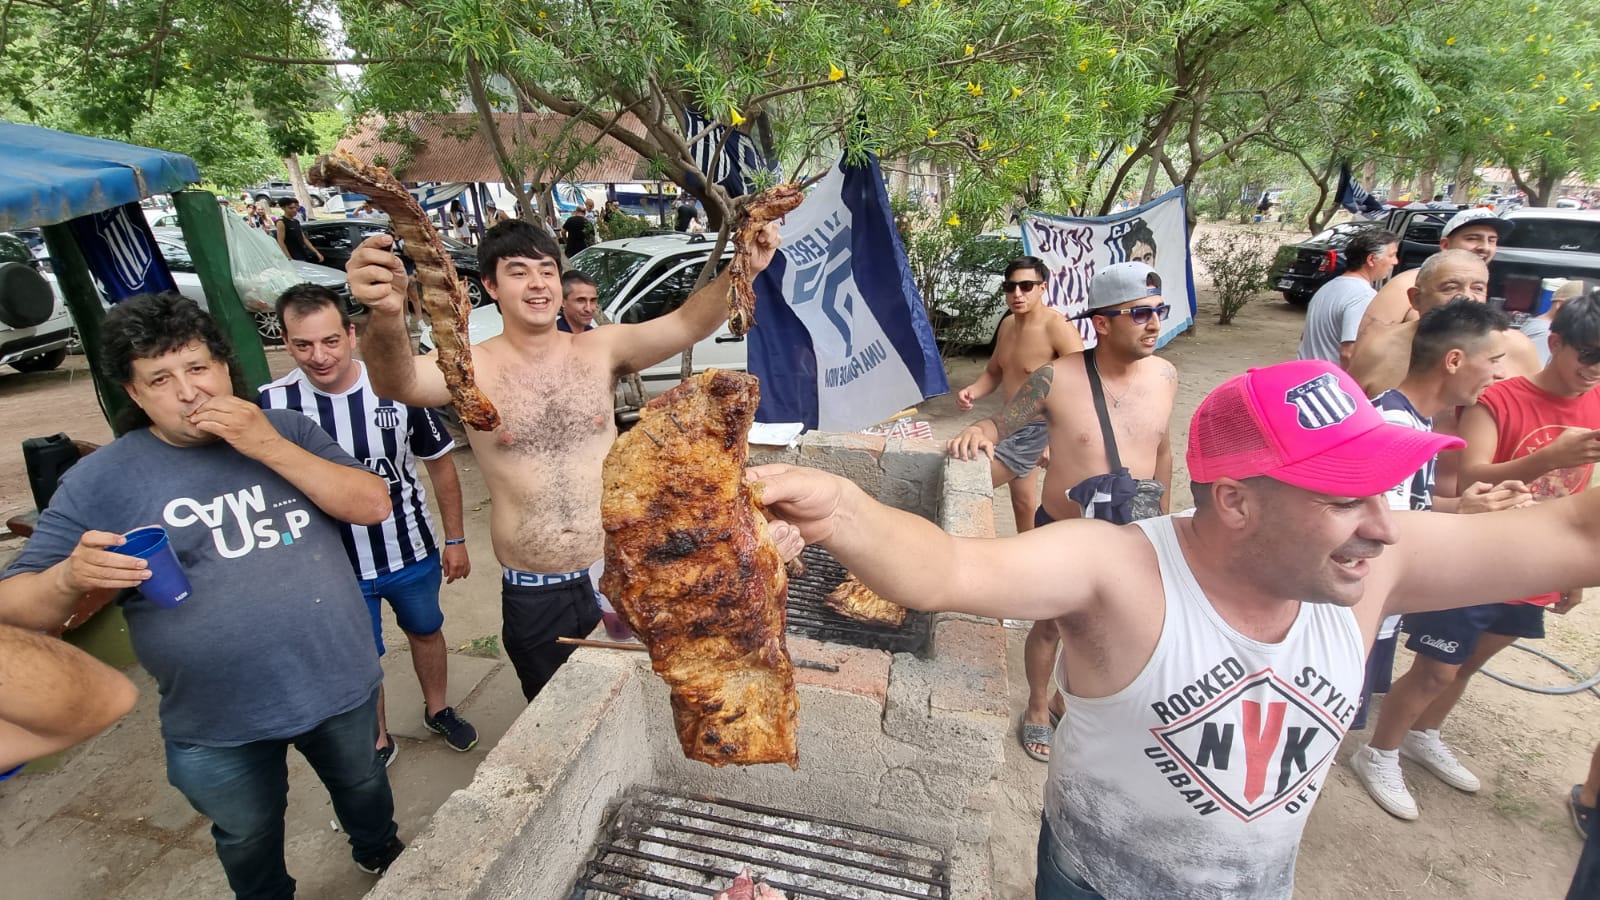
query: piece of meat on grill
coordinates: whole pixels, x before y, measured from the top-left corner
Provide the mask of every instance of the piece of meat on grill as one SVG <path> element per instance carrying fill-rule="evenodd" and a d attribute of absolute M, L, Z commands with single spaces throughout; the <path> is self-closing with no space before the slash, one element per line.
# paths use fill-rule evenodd
<path fill-rule="evenodd" d="M 902 625 L 907 609 L 882 598 L 859 581 L 853 574 L 849 575 L 824 598 L 825 605 L 844 616 L 862 622 L 895 626 Z"/>
<path fill-rule="evenodd" d="M 749 873 L 749 869 L 745 868 L 729 887 L 715 894 L 712 900 L 787 900 L 787 896 L 781 892 L 768 886 L 765 882 L 755 882 Z"/>
<path fill-rule="evenodd" d="M 334 186 L 368 196 L 369 202 L 390 217 L 391 225 L 413 263 L 424 306 L 430 318 L 437 353 L 436 362 L 443 375 L 455 408 L 464 423 L 479 431 L 492 431 L 500 425 L 498 410 L 476 385 L 472 366 L 468 325 L 471 303 L 466 288 L 458 278 L 451 260 L 431 223 L 410 192 L 384 167 L 370 166 L 343 150 L 320 156 L 307 173 L 308 181 L 319 186 Z"/>
<path fill-rule="evenodd" d="M 650 652 L 653 668 L 669 686 L 677 732 L 686 757 L 715 765 L 784 762 L 798 766 L 796 721 L 798 704 L 785 638 L 787 579 L 779 552 L 767 531 L 757 496 L 744 478 L 748 432 L 760 396 L 754 376 L 711 369 L 665 392 L 643 408 L 638 423 L 616 441 L 603 466 L 602 520 L 606 533 L 605 570 L 600 587 Z"/>

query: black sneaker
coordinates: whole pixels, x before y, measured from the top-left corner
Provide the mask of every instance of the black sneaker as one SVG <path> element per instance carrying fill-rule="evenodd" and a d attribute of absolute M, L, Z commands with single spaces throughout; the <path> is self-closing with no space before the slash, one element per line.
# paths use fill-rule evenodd
<path fill-rule="evenodd" d="M 383 850 L 373 856 L 365 858 L 355 857 L 355 864 L 364 872 L 371 875 L 381 876 L 403 852 L 406 846 L 399 838 L 395 836 Z"/>
<path fill-rule="evenodd" d="M 391 734 L 385 733 L 387 745 L 376 750 L 377 755 L 382 762 L 385 768 L 389 767 L 397 756 L 398 748 L 396 743 Z"/>
<path fill-rule="evenodd" d="M 478 736 L 475 728 L 457 715 L 453 707 L 444 707 L 438 714 L 430 716 L 425 713 L 424 722 L 428 729 L 444 736 L 447 743 L 454 750 L 464 752 L 472 749 L 478 743 Z"/>

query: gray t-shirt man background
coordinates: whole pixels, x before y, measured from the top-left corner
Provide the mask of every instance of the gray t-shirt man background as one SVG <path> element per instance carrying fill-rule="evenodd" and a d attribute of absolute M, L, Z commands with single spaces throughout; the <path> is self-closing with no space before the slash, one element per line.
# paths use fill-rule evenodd
<path fill-rule="evenodd" d="M 1313 295 L 1308 308 L 1306 322 L 1297 357 L 1302 360 L 1320 359 L 1348 369 L 1363 315 L 1376 294 L 1376 285 L 1389 277 L 1398 262 L 1398 236 L 1380 227 L 1371 226 L 1359 230 L 1344 247 L 1347 271 L 1328 282 Z"/>

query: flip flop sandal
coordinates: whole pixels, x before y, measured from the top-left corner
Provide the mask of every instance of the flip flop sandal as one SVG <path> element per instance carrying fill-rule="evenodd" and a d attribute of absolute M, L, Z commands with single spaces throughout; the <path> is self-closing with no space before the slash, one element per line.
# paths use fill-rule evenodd
<path fill-rule="evenodd" d="M 1028 744 L 1040 744 L 1048 747 L 1052 745 L 1054 730 L 1053 726 L 1030 723 L 1022 723 L 1020 731 L 1020 738 L 1025 754 L 1038 761 L 1049 762 L 1049 753 L 1036 751 Z"/>

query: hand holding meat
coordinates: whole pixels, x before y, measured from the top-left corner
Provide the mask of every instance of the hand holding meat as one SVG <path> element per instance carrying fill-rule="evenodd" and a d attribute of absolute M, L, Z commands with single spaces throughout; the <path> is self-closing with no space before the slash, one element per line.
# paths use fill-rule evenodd
<path fill-rule="evenodd" d="M 762 504 L 774 515 L 796 528 L 807 544 L 823 543 L 833 534 L 836 516 L 846 489 L 853 486 L 847 480 L 814 469 L 777 464 L 752 467 L 746 470 L 746 479 L 759 487 Z"/>
<path fill-rule="evenodd" d="M 409 282 L 402 261 L 391 251 L 395 240 L 385 233 L 366 239 L 352 255 L 346 268 L 352 296 L 376 314 L 399 315 L 404 312 Z"/>

